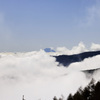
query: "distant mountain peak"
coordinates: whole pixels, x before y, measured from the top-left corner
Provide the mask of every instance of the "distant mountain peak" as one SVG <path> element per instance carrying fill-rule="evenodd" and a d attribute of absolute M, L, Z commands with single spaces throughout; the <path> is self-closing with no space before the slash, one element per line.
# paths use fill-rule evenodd
<path fill-rule="evenodd" d="M 45 48 L 44 51 L 47 52 L 54 52 L 56 51 L 50 48 Z"/>

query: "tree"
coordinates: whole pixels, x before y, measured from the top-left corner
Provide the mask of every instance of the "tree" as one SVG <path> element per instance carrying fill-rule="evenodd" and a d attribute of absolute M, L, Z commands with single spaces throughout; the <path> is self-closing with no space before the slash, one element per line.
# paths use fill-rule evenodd
<path fill-rule="evenodd" d="M 66 99 L 69 100 L 73 100 L 73 98 L 72 94 L 69 94 L 68 98 Z"/>
<path fill-rule="evenodd" d="M 53 100 L 57 100 L 57 98 L 58 97 L 54 96 Z"/>

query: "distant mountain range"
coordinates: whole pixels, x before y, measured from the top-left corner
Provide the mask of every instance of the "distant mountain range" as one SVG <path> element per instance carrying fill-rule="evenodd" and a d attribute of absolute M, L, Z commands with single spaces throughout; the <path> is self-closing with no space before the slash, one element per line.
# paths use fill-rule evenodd
<path fill-rule="evenodd" d="M 61 64 L 67 67 L 68 66 L 72 63 L 76 62 L 80 62 L 87 58 L 92 57 L 98 55 L 100 55 L 100 51 L 89 51 L 91 52 L 86 52 L 78 54 L 70 55 L 65 55 L 53 56 L 54 57 L 55 57 L 57 62 L 59 62 L 59 66 Z"/>

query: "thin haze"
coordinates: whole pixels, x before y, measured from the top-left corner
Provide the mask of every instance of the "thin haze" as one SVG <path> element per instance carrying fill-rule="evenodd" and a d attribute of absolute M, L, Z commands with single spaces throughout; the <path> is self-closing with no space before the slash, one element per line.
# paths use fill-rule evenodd
<path fill-rule="evenodd" d="M 10 51 L 29 51 L 42 49 L 48 47 L 54 47 L 65 46 L 70 48 L 71 47 L 77 44 L 81 41 L 88 45 L 89 45 L 93 42 L 99 44 L 100 42 L 100 32 L 99 28 L 100 24 L 100 1 L 98 0 L 0 0 L 0 50 L 1 52 Z"/>

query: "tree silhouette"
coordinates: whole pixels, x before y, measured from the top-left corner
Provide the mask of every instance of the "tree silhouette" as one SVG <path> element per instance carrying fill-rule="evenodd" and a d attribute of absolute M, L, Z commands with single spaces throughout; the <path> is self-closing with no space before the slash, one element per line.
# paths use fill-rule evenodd
<path fill-rule="evenodd" d="M 83 90 L 80 88 L 79 89 L 73 96 L 70 94 L 67 99 L 68 100 L 100 100 L 100 82 L 98 82 L 95 84 L 94 85 L 95 82 L 93 78 L 91 81 Z"/>
<path fill-rule="evenodd" d="M 66 99 L 69 100 L 73 100 L 73 98 L 72 94 L 69 94 L 68 98 Z"/>
<path fill-rule="evenodd" d="M 70 94 L 69 95 L 67 99 L 68 100 L 100 100 L 100 84 L 99 80 L 96 84 L 93 78 L 90 83 L 83 89 L 80 87 L 76 93 L 74 95 Z M 57 99 L 56 95 L 53 99 L 54 100 L 63 100 L 63 98 L 61 98 Z"/>
<path fill-rule="evenodd" d="M 58 97 L 54 96 L 53 100 L 57 100 L 57 98 Z"/>

